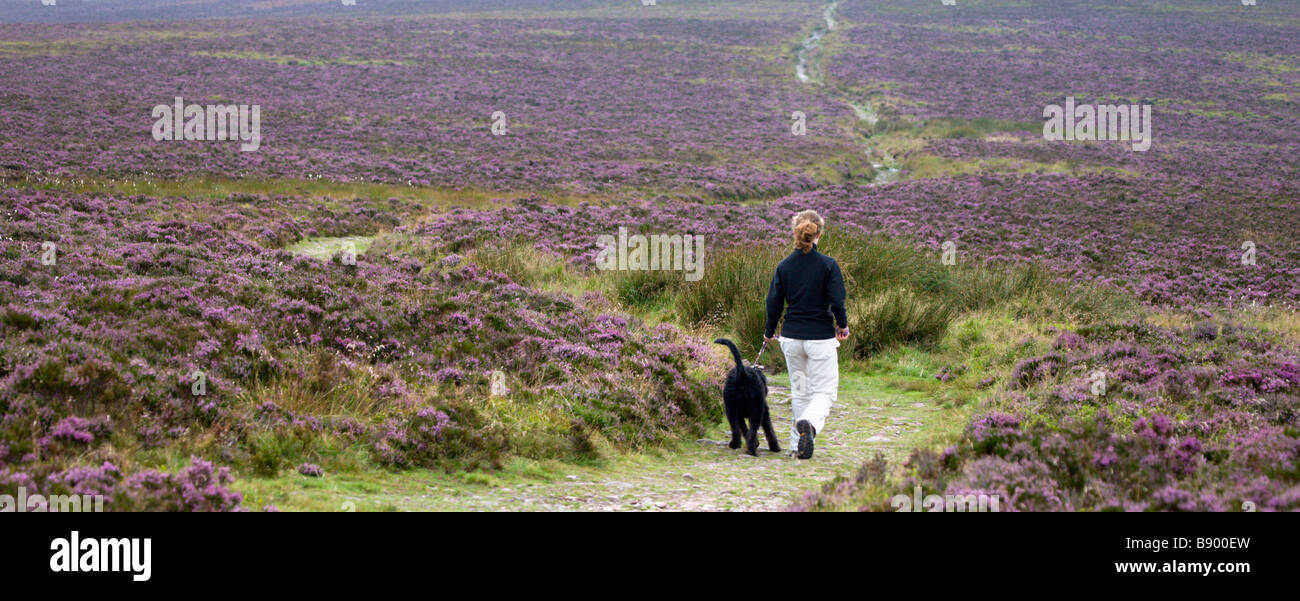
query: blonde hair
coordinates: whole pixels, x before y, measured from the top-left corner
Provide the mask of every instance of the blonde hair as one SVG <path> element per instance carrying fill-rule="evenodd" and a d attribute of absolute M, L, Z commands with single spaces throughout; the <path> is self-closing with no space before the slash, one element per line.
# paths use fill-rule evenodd
<path fill-rule="evenodd" d="M 821 234 L 824 226 L 824 219 L 815 210 L 804 210 L 794 215 L 791 219 L 795 248 L 805 253 L 809 252 Z"/>

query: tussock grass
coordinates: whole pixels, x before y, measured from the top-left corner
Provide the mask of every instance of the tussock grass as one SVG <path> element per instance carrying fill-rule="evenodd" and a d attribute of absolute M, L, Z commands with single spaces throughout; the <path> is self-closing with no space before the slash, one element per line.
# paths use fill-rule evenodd
<path fill-rule="evenodd" d="M 944 337 L 955 319 L 967 313 L 996 308 L 1016 317 L 1085 323 L 1127 313 L 1135 307 L 1123 294 L 1082 286 L 1059 283 L 1048 271 L 1034 265 L 995 267 L 961 264 L 943 266 L 938 255 L 901 240 L 828 230 L 818 248 L 838 261 L 845 278 L 852 335 L 849 345 L 855 356 L 863 357 L 901 344 L 932 345 Z M 759 245 L 715 251 L 701 281 L 684 285 L 676 302 L 677 317 L 686 324 L 709 325 L 736 334 L 743 353 L 754 353 L 761 340 L 766 317 L 765 298 L 772 274 L 787 250 L 776 245 Z"/>
<path fill-rule="evenodd" d="M 374 390 L 377 378 L 369 370 L 352 368 L 343 365 L 332 351 L 312 351 L 305 364 L 312 366 L 300 377 L 285 377 L 258 384 L 240 394 L 236 403 L 254 409 L 259 405 L 269 401 L 281 408 L 298 414 L 320 416 L 342 416 L 358 418 L 368 418 L 381 410 L 381 404 Z"/>
<path fill-rule="evenodd" d="M 485 268 L 505 274 L 520 285 L 532 287 L 544 287 L 546 283 L 567 279 L 567 271 L 563 259 L 545 254 L 536 250 L 531 242 L 523 240 L 516 240 L 511 242 L 478 246 L 469 257 L 471 261 Z"/>
<path fill-rule="evenodd" d="M 737 334 L 736 344 L 747 355 L 756 352 L 761 341 L 766 318 L 765 298 L 776 266 L 785 255 L 785 250 L 779 245 L 743 247 L 714 251 L 700 281 L 683 283 L 676 301 L 676 314 L 679 321 L 696 326 L 710 326 L 723 331 L 731 331 Z"/>
<path fill-rule="evenodd" d="M 657 271 L 620 271 L 615 273 L 613 285 L 616 296 L 623 303 L 637 309 L 650 311 L 663 309 L 671 306 L 684 282 L 684 278 L 682 272 L 659 270 Z"/>
<path fill-rule="evenodd" d="M 954 312 L 951 306 L 919 294 L 908 288 L 900 287 L 890 289 L 852 302 L 850 312 L 850 329 L 854 334 L 850 345 L 855 355 L 865 356 L 885 348 L 908 343 L 927 344 L 937 340 L 947 331 Z"/>

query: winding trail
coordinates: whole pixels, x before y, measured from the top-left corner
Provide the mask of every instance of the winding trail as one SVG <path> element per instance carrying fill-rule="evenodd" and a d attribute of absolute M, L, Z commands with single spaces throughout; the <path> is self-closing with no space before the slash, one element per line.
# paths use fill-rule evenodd
<path fill-rule="evenodd" d="M 832 0 L 824 7 L 822 15 L 825 26 L 816 25 L 810 35 L 802 41 L 796 53 L 795 68 L 795 76 L 803 84 L 825 85 L 821 58 L 812 58 L 822 46 L 823 39 L 836 29 L 835 14 L 842 0 Z M 856 132 L 854 134 L 875 171 L 872 184 L 882 184 L 897 181 L 901 176 L 901 168 L 892 156 L 884 152 L 878 152 L 869 137 Z M 870 126 L 874 126 L 878 119 L 877 111 L 870 101 L 858 101 L 845 97 L 844 93 L 836 89 L 829 89 L 829 93 L 851 107 L 856 117 Z"/>
<path fill-rule="evenodd" d="M 796 54 L 796 77 L 803 83 L 822 83 L 821 71 L 818 62 L 809 62 L 808 56 L 820 48 L 822 38 L 828 33 L 835 29 L 836 23 L 834 16 L 840 2 L 839 0 L 832 0 L 823 10 L 823 18 L 825 26 L 816 26 L 810 35 L 801 44 Z"/>

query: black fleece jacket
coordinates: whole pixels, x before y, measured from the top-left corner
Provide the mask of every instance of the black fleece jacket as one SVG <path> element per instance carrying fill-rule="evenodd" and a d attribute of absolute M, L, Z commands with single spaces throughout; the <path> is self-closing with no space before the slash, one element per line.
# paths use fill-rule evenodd
<path fill-rule="evenodd" d="M 821 340 L 835 338 L 835 327 L 847 328 L 847 316 L 845 308 L 846 292 L 840 268 L 835 260 L 819 252 L 815 244 L 807 254 L 796 250 L 780 262 L 772 279 L 767 299 L 767 316 L 765 336 L 772 337 L 784 310 L 786 317 L 780 334 L 784 337 L 803 340 Z"/>

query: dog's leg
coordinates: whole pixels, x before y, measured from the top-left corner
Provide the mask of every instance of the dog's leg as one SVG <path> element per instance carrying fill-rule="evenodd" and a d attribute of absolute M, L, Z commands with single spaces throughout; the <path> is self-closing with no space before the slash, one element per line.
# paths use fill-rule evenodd
<path fill-rule="evenodd" d="M 741 444 L 742 432 L 744 429 L 744 422 L 743 417 L 739 415 L 739 411 L 728 408 L 726 412 L 731 429 L 731 439 L 729 444 L 729 448 L 734 450 L 740 448 Z"/>
<path fill-rule="evenodd" d="M 757 456 L 759 429 L 762 421 L 759 415 L 752 414 L 749 418 L 749 427 L 746 433 L 745 439 L 746 443 L 746 450 L 749 455 Z"/>
<path fill-rule="evenodd" d="M 732 441 L 727 446 L 733 449 L 740 449 L 740 439 L 742 435 L 741 432 L 745 432 L 745 418 L 741 418 L 738 414 L 735 418 L 728 417 L 732 425 Z"/>
<path fill-rule="evenodd" d="M 762 425 L 769 447 L 772 452 L 780 452 L 781 449 L 773 428 L 770 416 L 770 411 L 765 407 L 763 414 L 763 420 Z"/>

